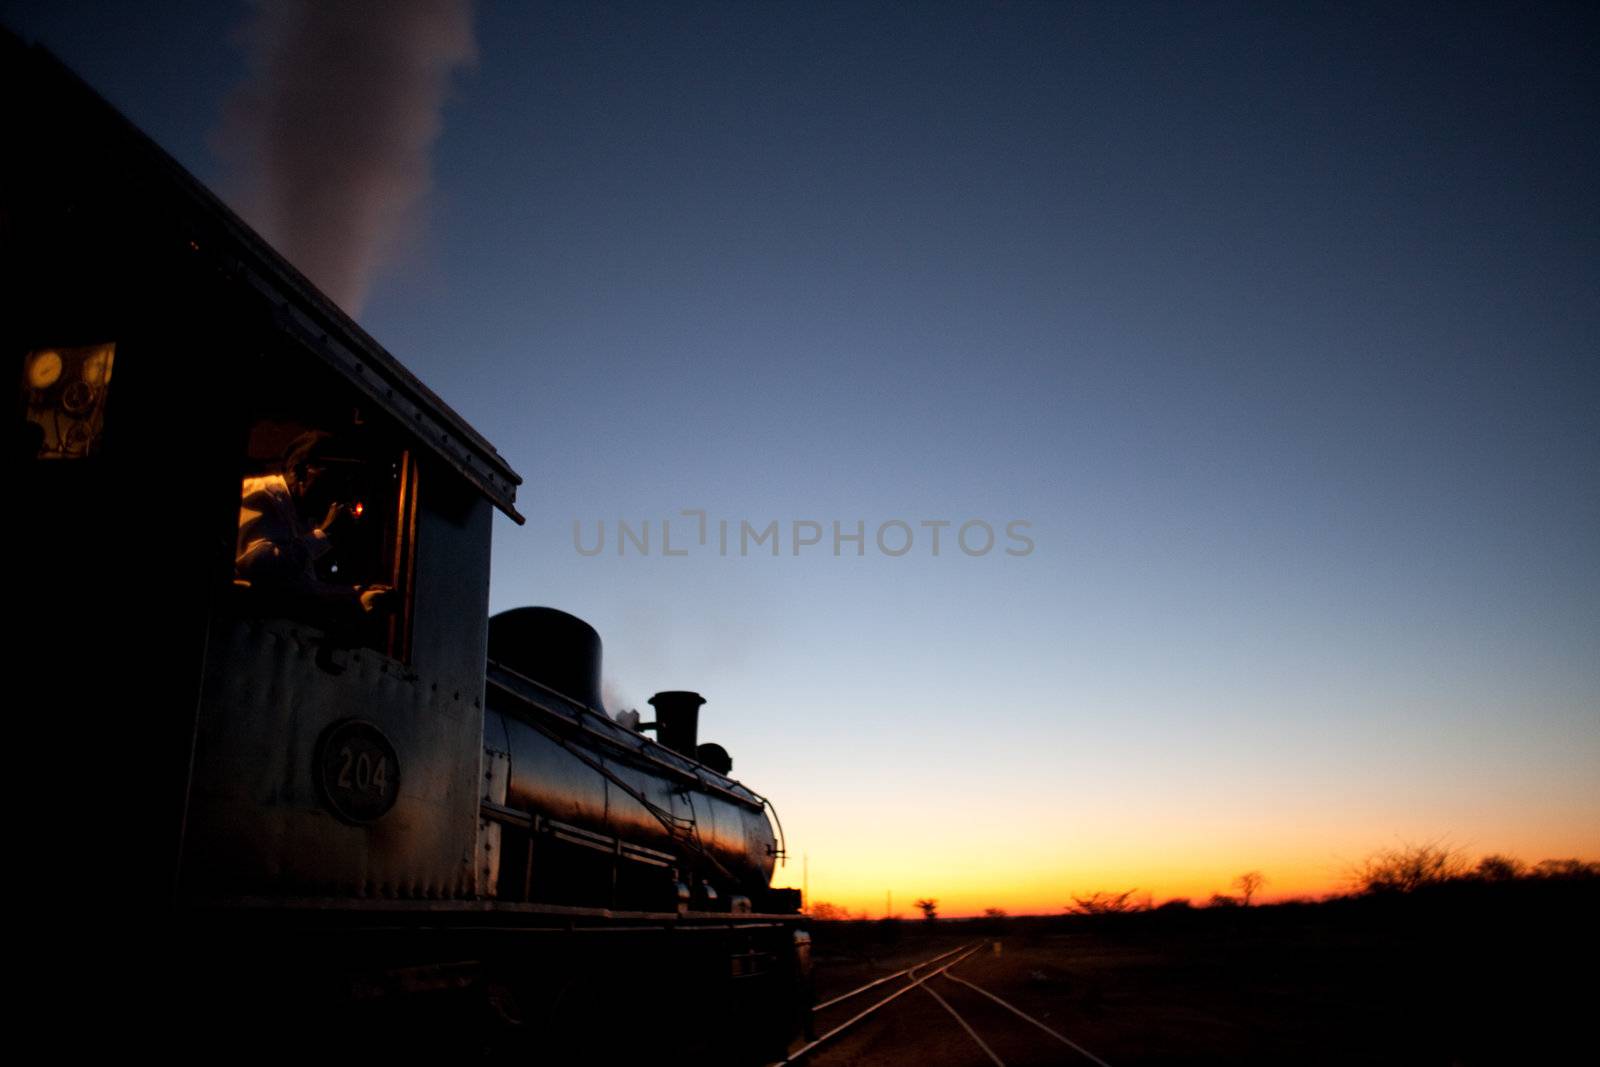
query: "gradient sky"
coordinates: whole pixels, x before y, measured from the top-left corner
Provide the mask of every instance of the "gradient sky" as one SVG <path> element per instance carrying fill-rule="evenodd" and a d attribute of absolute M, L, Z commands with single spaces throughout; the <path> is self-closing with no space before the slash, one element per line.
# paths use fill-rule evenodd
<path fill-rule="evenodd" d="M 702 736 L 728 746 L 738 776 L 777 802 L 793 857 L 778 881 L 799 884 L 806 853 L 813 898 L 875 912 L 934 895 L 947 913 L 1053 910 L 1094 889 L 1203 897 L 1258 868 L 1275 894 L 1324 892 L 1373 848 L 1440 839 L 1473 853 L 1600 857 L 1600 92 L 1600 21 L 1591 5 L 1419 10 L 1285 5 L 484 5 L 476 13 L 477 60 L 452 80 L 424 223 L 374 282 L 361 323 L 494 442 L 522 476 L 526 527 L 497 523 L 492 607 L 547 603 L 584 616 L 606 637 L 608 682 L 626 707 L 670 687 L 703 692 Z M 238 188 L 214 150 L 224 102 L 243 78 L 242 4 L 0 4 L 5 24 L 50 47 L 209 185 Z M 783 530 L 781 556 L 660 555 L 660 521 L 688 544 L 689 510 Z M 990 554 L 929 553 L 923 520 L 987 520 L 1001 535 Z M 616 554 L 616 520 L 652 523 L 651 554 Z M 911 553 L 882 555 L 872 531 L 893 519 L 916 529 Z M 867 526 L 866 555 L 832 554 L 832 521 Z M 821 522 L 823 544 L 791 555 L 789 522 Z M 1031 555 L 1006 556 L 1008 521 L 1030 522 Z M 591 559 L 574 550 L 574 521 L 589 542 L 603 519 L 608 550 Z"/>

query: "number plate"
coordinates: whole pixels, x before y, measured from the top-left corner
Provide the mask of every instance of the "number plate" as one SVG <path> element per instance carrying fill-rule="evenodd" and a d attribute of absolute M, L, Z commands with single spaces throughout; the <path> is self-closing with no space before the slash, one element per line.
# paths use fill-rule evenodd
<path fill-rule="evenodd" d="M 371 822 L 383 816 L 392 808 L 398 795 L 400 780 L 399 762 L 394 747 L 376 726 L 361 720 L 346 720 L 330 726 L 319 741 L 316 756 L 316 780 L 324 803 L 339 819 L 358 824 Z"/>

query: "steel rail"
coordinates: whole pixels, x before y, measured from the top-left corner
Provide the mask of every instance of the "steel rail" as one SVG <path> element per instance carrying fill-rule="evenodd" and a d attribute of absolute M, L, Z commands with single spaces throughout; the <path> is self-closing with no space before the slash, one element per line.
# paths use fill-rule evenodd
<path fill-rule="evenodd" d="M 929 985 L 923 985 L 922 989 L 937 1001 L 962 1027 L 972 1039 L 988 1056 L 997 1067 L 1007 1067 L 1004 1062 L 982 1039 L 964 1017 Z M 952 977 L 947 973 L 945 977 Z"/>
<path fill-rule="evenodd" d="M 914 979 L 911 983 L 865 1009 L 845 1022 L 837 1026 L 775 1063 L 773 1067 L 794 1063 L 886 1005 L 963 961 L 981 946 L 975 944 L 966 948 L 959 957 L 922 977 Z M 919 964 L 907 970 L 907 975 L 926 964 Z"/>
<path fill-rule="evenodd" d="M 870 989 L 895 979 L 961 951 L 964 945 L 946 952 L 889 975 L 874 980 L 846 993 L 842 994 L 820 1004 L 813 1006 L 812 1011 L 817 1012 L 842 1002 Z"/>
<path fill-rule="evenodd" d="M 965 979 L 949 973 L 946 967 L 940 972 L 947 978 L 970 988 L 1047 1033 L 1100 1067 L 1111 1067 L 1105 1061 L 1052 1028 L 999 997 Z"/>

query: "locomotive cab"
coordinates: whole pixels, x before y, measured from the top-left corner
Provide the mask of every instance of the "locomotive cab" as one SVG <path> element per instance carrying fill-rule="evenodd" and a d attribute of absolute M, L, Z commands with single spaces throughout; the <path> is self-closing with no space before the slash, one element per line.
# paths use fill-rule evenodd
<path fill-rule="evenodd" d="M 6 40 L 7 101 L 30 101 L 16 110 L 17 158 L 31 162 L 7 176 L 5 271 L 14 302 L 5 326 L 20 379 L 18 427 L 25 501 L 23 598 L 33 619 L 24 649 L 41 708 L 68 702 L 95 730 L 96 747 L 130 772 L 107 784 L 126 818 L 104 856 L 156 897 L 175 891 L 183 899 L 352 896 L 461 897 L 474 891 L 470 847 L 477 815 L 491 518 L 495 506 L 514 516 L 515 475 L 491 447 L 199 184 L 47 56 Z M 154 703 L 140 714 L 106 714 L 133 698 Z"/>
<path fill-rule="evenodd" d="M 487 609 L 491 504 L 417 435 L 314 360 L 286 346 L 271 365 L 274 378 L 250 393 L 242 413 L 242 453 L 229 486 L 235 499 L 226 573 L 208 637 L 181 882 L 185 895 L 206 899 L 358 897 L 448 899 L 471 897 L 475 878 L 468 842 L 476 831 L 486 630 Z"/>

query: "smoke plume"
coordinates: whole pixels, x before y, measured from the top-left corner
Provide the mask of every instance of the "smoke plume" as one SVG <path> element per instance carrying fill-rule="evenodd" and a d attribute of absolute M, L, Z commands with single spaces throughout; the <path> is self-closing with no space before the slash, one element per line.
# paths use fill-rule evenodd
<path fill-rule="evenodd" d="M 229 99 L 220 136 L 222 152 L 238 168 L 242 213 L 281 252 L 351 316 L 358 314 L 376 272 L 416 224 L 430 183 L 430 150 L 440 131 L 442 107 L 454 70 L 475 58 L 471 0 L 259 0 L 242 36 L 249 58 L 250 77 Z"/>
<path fill-rule="evenodd" d="M 615 719 L 619 713 L 630 708 L 630 704 L 624 696 L 621 689 L 611 678 L 602 676 L 601 696 L 605 706 L 603 710 L 610 716 Z"/>

